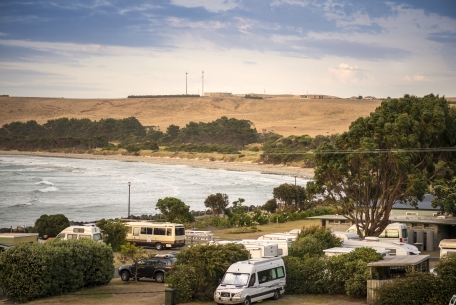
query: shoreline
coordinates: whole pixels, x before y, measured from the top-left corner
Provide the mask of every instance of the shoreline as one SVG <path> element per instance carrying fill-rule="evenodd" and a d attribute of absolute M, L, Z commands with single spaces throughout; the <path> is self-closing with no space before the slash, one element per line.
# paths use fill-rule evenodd
<path fill-rule="evenodd" d="M 242 162 L 235 162 L 215 161 L 194 159 L 172 158 L 167 158 L 143 156 L 128 156 L 119 154 L 115 155 L 74 154 L 68 153 L 37 152 L 19 151 L 0 151 L 0 155 L 23 155 L 45 157 L 50 157 L 99 160 L 114 160 L 128 162 L 141 162 L 164 165 L 184 165 L 189 167 L 211 169 L 219 169 L 246 172 L 259 172 L 263 174 L 271 174 L 297 177 L 307 179 L 313 179 L 314 175 L 314 168 L 289 167 L 282 165 L 263 164 Z"/>

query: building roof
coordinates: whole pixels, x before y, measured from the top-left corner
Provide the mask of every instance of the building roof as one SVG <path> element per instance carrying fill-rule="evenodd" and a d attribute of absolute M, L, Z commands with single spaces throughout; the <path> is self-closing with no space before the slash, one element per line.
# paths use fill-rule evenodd
<path fill-rule="evenodd" d="M 414 207 L 408 204 L 404 204 L 399 202 L 394 203 L 392 209 L 399 210 L 429 210 L 436 211 L 440 210 L 439 208 L 435 208 L 431 206 L 431 201 L 436 198 L 435 196 L 428 194 L 426 194 L 423 199 L 422 201 L 418 201 L 417 206 L 418 207 Z"/>
<path fill-rule="evenodd" d="M 371 262 L 366 265 L 369 267 L 381 267 L 402 266 L 410 266 L 417 265 L 423 262 L 428 259 L 429 259 L 430 255 L 402 255 L 398 256 L 393 256 L 389 258 L 384 258 L 386 259 L 374 262 Z"/>
<path fill-rule="evenodd" d="M 337 215 L 324 215 L 318 216 L 306 217 L 309 219 L 317 219 L 334 220 L 348 220 L 348 218 L 343 215 L 339 215 L 335 214 Z"/>

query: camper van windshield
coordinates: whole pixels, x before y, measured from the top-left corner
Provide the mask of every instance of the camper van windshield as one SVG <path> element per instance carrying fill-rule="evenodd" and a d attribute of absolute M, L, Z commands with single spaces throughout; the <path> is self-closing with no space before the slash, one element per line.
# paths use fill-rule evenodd
<path fill-rule="evenodd" d="M 245 286 L 247 285 L 249 277 L 249 274 L 233 273 L 226 273 L 221 284 L 222 285 L 228 285 Z"/>
<path fill-rule="evenodd" d="M 98 241 L 102 240 L 102 235 L 99 233 L 95 233 L 97 234 L 93 234 L 93 239 L 94 241 Z"/>

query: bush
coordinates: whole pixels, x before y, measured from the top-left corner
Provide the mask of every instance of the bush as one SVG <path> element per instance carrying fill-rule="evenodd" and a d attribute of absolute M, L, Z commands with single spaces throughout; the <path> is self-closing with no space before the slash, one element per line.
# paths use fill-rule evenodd
<path fill-rule="evenodd" d="M 111 248 L 103 243 L 97 243 L 91 240 L 76 240 L 60 241 L 56 240 L 48 243 L 28 244 L 19 244 L 0 254 L 0 286 L 7 297 L 22 302 L 49 296 L 72 292 L 85 287 L 90 287 L 109 283 L 113 275 L 113 253 Z"/>
<path fill-rule="evenodd" d="M 310 294 L 327 293 L 325 275 L 324 271 L 325 267 L 325 261 L 320 259 L 309 257 L 302 259 L 290 256 L 283 257 L 287 273 L 286 290 L 287 294 Z"/>
<path fill-rule="evenodd" d="M 128 231 L 128 227 L 120 221 L 116 220 L 105 220 L 104 218 L 95 224 L 101 229 L 103 235 L 103 239 L 105 243 L 111 246 L 114 252 L 120 251 L 120 247 L 126 243 L 126 236 Z"/>
<path fill-rule="evenodd" d="M 229 244 L 225 245 L 198 245 L 188 248 L 177 254 L 176 259 L 175 268 L 168 273 L 165 282 L 177 290 L 176 300 L 178 304 L 193 301 L 209 301 L 213 300 L 213 294 L 216 289 L 219 282 L 230 265 L 238 261 L 247 260 L 249 257 L 249 252 L 245 249 L 244 245 L 236 244 Z"/>
<path fill-rule="evenodd" d="M 52 215 L 42 214 L 40 218 L 35 221 L 35 225 L 30 232 L 38 233 L 40 237 L 41 236 L 54 237 L 58 235 L 61 231 L 70 226 L 70 222 L 66 216 L 62 214 L 56 214 Z"/>

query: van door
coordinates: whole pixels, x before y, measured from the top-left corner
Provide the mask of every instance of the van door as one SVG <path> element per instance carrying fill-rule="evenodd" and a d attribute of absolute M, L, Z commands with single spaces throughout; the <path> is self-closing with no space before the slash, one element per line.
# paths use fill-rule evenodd
<path fill-rule="evenodd" d="M 133 239 L 135 240 L 139 240 L 139 238 L 140 228 L 138 227 L 133 227 Z"/>

